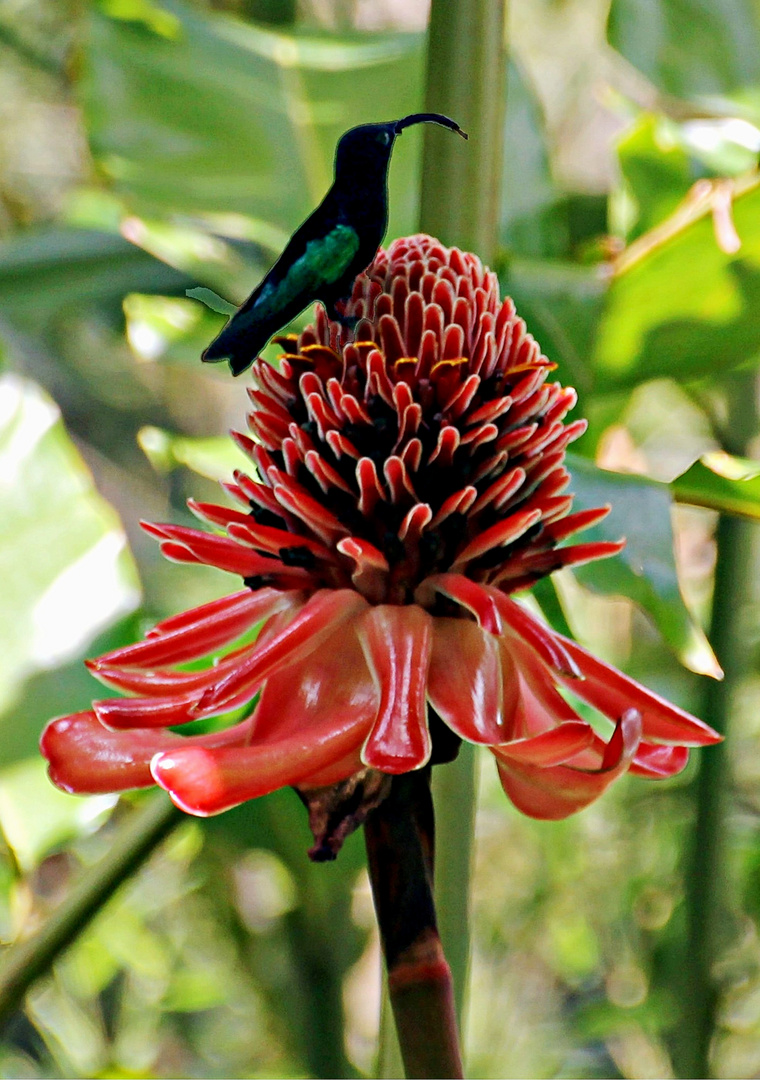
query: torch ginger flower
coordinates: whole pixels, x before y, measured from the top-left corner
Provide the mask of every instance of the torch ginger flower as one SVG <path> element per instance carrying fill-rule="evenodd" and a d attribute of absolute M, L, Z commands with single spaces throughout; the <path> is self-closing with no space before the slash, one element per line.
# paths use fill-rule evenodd
<path fill-rule="evenodd" d="M 218 567 L 243 578 L 243 590 L 163 621 L 141 641 L 88 662 L 95 676 L 131 697 L 95 701 L 91 710 L 51 721 L 41 739 L 53 781 L 68 792 L 110 792 L 158 783 L 189 813 L 207 816 L 289 784 L 308 794 L 365 774 L 400 774 L 446 757 L 461 738 L 492 750 L 505 793 L 520 810 L 536 818 L 559 819 L 589 805 L 624 771 L 654 779 L 672 776 L 685 766 L 689 748 L 719 740 L 708 726 L 634 682 L 547 626 L 510 595 L 556 569 L 615 554 L 622 544 L 562 542 L 604 517 L 607 508 L 572 513 L 564 451 L 585 429 L 585 421 L 563 422 L 576 400 L 575 391 L 546 380 L 553 369 L 508 300 L 499 301 L 497 278 L 474 257 L 422 235 L 394 241 L 357 279 L 345 315 L 353 330 L 329 321 L 322 310 L 300 337 L 281 338 L 287 349 L 278 370 L 259 358 L 254 364 L 249 435 L 233 436 L 256 466 L 256 480 L 240 472 L 226 488 L 241 509 L 191 502 L 191 510 L 227 535 L 172 525 L 145 525 L 169 559 Z M 186 737 L 166 729 L 248 707 L 260 695 L 249 716 L 220 731 Z M 565 688 L 616 725 L 606 743 L 564 698 Z M 218 659 L 199 671 L 182 667 L 213 652 Z M 263 621 L 255 642 L 243 637 Z"/>

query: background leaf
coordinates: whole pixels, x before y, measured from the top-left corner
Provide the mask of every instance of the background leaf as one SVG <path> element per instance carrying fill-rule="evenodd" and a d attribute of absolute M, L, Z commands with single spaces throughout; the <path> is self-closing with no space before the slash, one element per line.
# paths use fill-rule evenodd
<path fill-rule="evenodd" d="M 626 261 L 610 283 L 596 339 L 593 367 L 601 389 L 625 388 L 662 375 L 684 381 L 721 376 L 733 368 L 752 363 L 760 350 L 760 324 L 755 316 L 760 293 L 760 189 L 754 181 L 734 201 L 734 220 L 742 245 L 737 254 L 727 254 L 717 245 L 711 213 L 707 209 L 678 227 L 639 239 L 638 245 L 647 245 L 645 257 Z"/>
<path fill-rule="evenodd" d="M 671 518 L 671 497 L 667 486 L 644 477 L 601 470 L 591 462 L 573 454 L 568 456 L 575 496 L 574 508 L 582 509 L 609 504 L 612 511 L 601 523 L 583 534 L 588 539 L 616 540 L 625 537 L 626 544 L 621 553 L 613 558 L 576 568 L 573 572 L 579 581 L 592 591 L 630 597 L 650 617 L 665 641 L 689 668 L 699 673 L 720 676 L 720 668 L 702 629 L 687 608 L 680 590 L 674 552 L 674 542 Z"/>
<path fill-rule="evenodd" d="M 383 114 L 392 118 L 413 111 L 421 92 L 422 42 L 412 35 L 386 35 L 371 41 L 290 37 L 220 16 L 210 17 L 176 1 L 162 6 L 178 19 L 182 32 L 170 37 L 155 33 L 142 24 L 111 18 L 94 11 L 88 35 L 87 76 L 82 90 L 92 147 L 100 166 L 136 210 L 149 216 L 159 210 L 234 212 L 250 215 L 291 232 L 323 196 L 331 181 L 334 147 L 338 136 L 350 125 L 378 118 L 373 88 L 383 85 Z M 391 179 L 396 230 L 408 223 L 415 208 L 413 189 Z M 405 139 L 419 151 L 418 136 Z"/>
<path fill-rule="evenodd" d="M 0 533 L 0 575 L 4 583 L 0 600 L 0 707 L 8 705 L 26 677 L 36 669 L 55 666 L 74 655 L 103 628 L 137 606 L 140 594 L 135 570 L 118 517 L 93 488 L 91 477 L 66 433 L 56 406 L 33 384 L 7 374 L 0 381 L 0 477 L 3 511 Z"/>
<path fill-rule="evenodd" d="M 757 462 L 744 459 L 738 459 L 722 452 L 712 452 L 704 455 L 671 483 L 671 489 L 675 499 L 682 502 L 705 507 L 721 512 L 739 515 L 754 519 L 760 518 L 760 466 Z"/>
<path fill-rule="evenodd" d="M 609 14 L 608 35 L 610 42 L 632 64 L 647 76 L 661 91 L 681 97 L 726 93 L 760 80 L 760 40 L 756 7 L 747 0 L 614 0 Z"/>

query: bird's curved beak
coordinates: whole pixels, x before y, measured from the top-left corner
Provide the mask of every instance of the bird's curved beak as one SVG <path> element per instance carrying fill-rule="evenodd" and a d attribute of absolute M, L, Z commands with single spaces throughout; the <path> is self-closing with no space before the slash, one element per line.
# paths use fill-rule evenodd
<path fill-rule="evenodd" d="M 454 131 L 465 139 L 469 138 L 467 133 L 462 130 L 457 123 L 450 118 L 442 114 L 434 113 L 415 113 L 401 119 L 395 123 L 395 134 L 399 136 L 405 128 L 422 123 L 434 123 Z"/>

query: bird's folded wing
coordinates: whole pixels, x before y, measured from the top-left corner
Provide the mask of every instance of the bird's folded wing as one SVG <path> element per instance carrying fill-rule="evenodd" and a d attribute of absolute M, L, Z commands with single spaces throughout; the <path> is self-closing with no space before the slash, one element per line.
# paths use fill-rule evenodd
<path fill-rule="evenodd" d="M 293 262 L 279 281 L 267 280 L 256 298 L 256 317 L 262 319 L 281 310 L 295 298 L 309 294 L 313 296 L 341 279 L 349 268 L 359 249 L 359 235 L 352 227 L 344 224 L 336 224 L 324 235 L 308 241 L 302 255 Z"/>

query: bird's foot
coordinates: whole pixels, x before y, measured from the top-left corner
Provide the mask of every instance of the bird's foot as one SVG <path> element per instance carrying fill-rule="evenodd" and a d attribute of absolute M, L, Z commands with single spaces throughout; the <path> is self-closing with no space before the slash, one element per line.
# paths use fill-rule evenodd
<path fill-rule="evenodd" d="M 348 315 L 344 312 L 351 298 L 344 298 L 325 305 L 327 314 L 330 319 L 337 322 L 346 329 L 353 330 L 359 321 L 359 316 Z"/>

